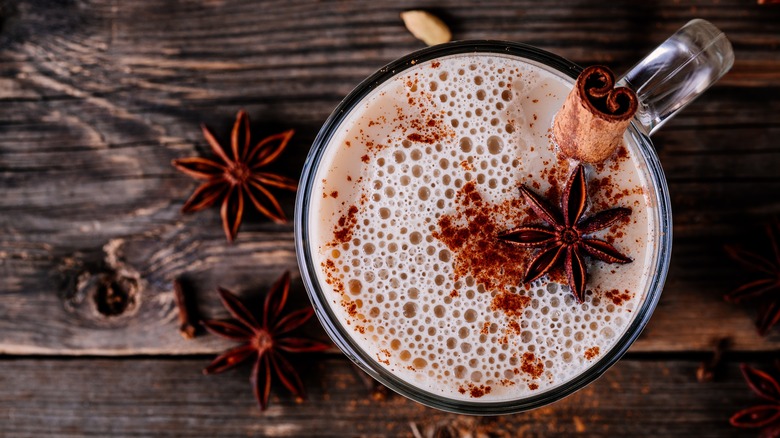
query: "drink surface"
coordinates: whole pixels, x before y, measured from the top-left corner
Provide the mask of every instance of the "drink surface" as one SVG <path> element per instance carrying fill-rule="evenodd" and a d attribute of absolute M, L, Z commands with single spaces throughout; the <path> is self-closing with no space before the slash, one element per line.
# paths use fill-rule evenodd
<path fill-rule="evenodd" d="M 633 209 L 629 220 L 593 235 L 608 241 L 634 261 L 621 266 L 587 259 L 589 274 L 584 303 L 577 303 L 558 269 L 527 286 L 521 281 L 529 260 L 539 250 L 518 248 L 497 240 L 497 234 L 522 224 L 544 224 L 522 200 L 518 187 L 523 184 L 557 204 L 574 163 L 559 157 L 549 133 L 552 120 L 572 85 L 572 80 L 525 59 L 495 54 L 471 54 L 446 57 L 413 66 L 379 86 L 350 112 L 328 144 L 316 174 L 309 208 L 310 249 L 321 289 L 338 321 L 361 349 L 392 374 L 421 389 L 447 398 L 487 402 L 509 400 L 535 395 L 573 379 L 598 361 L 624 333 L 645 297 L 655 259 L 656 223 L 644 161 L 627 136 L 618 153 L 603 165 L 587 167 L 589 206 L 584 215 L 619 206 Z"/>

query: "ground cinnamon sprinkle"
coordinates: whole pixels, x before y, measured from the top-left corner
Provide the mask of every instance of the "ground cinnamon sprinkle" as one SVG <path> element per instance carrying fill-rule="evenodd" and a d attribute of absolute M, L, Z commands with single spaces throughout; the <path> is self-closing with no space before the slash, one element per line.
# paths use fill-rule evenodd
<path fill-rule="evenodd" d="M 621 305 L 625 302 L 630 300 L 634 296 L 627 290 L 625 290 L 621 293 L 618 289 L 614 289 L 604 293 L 604 297 L 615 305 L 617 306 Z"/>
<path fill-rule="evenodd" d="M 521 334 L 521 327 L 519 323 L 516 318 L 512 318 L 507 322 L 504 333 L 504 334 L 496 340 L 500 344 L 510 344 L 510 337 L 516 336 Z M 519 370 L 515 371 L 519 373 Z"/>
<path fill-rule="evenodd" d="M 418 142 L 428 144 L 432 144 L 438 142 L 447 137 L 453 136 L 455 134 L 443 124 L 443 119 L 434 116 L 426 121 L 423 119 L 414 119 L 409 122 L 407 128 L 416 131 L 406 135 L 407 139 L 413 142 Z"/>
<path fill-rule="evenodd" d="M 589 187 L 589 192 L 594 195 L 592 199 L 593 203 L 593 208 L 600 210 L 611 208 L 625 203 L 624 199 L 632 195 L 644 195 L 644 190 L 641 186 L 628 189 L 620 189 L 610 176 L 606 176 L 601 178 L 594 178 Z M 630 221 L 630 218 L 625 218 L 613 227 L 613 229 L 621 225 Z M 631 207 L 629 204 L 625 206 Z"/>
<path fill-rule="evenodd" d="M 378 361 L 386 365 L 390 365 L 390 361 L 389 359 L 391 355 L 391 353 L 386 349 L 381 349 L 380 352 L 386 357 L 383 360 L 377 352 L 376 356 Z"/>
<path fill-rule="evenodd" d="M 435 134 L 423 136 L 422 134 L 416 133 L 411 134 L 407 135 L 407 139 L 413 142 L 417 142 L 429 144 L 432 144 L 438 141 L 441 138 Z"/>
<path fill-rule="evenodd" d="M 538 379 L 543 373 L 544 369 L 544 365 L 541 360 L 537 358 L 533 353 L 527 352 L 522 355 L 521 371 L 527 374 L 534 379 Z"/>
<path fill-rule="evenodd" d="M 472 181 L 462 187 L 456 197 L 456 212 L 441 216 L 438 222 L 438 228 L 432 235 L 446 245 L 453 255 L 453 264 L 455 280 L 472 274 L 476 282 L 484 285 L 485 290 L 508 290 L 519 285 L 525 271 L 525 261 L 527 257 L 525 250 L 498 240 L 496 236 L 501 229 L 495 222 L 494 215 L 502 206 L 493 206 L 485 202 L 476 187 L 476 183 Z"/>
<path fill-rule="evenodd" d="M 514 293 L 502 291 L 493 298 L 491 306 L 491 309 L 495 311 L 499 310 L 504 312 L 508 316 L 520 316 L 525 308 L 530 302 L 531 298 Z"/>
<path fill-rule="evenodd" d="M 334 231 L 334 243 L 348 243 L 352 238 L 353 229 L 357 222 L 356 216 L 358 212 L 357 206 L 353 205 L 348 208 L 347 214 L 341 216 Z"/>
<path fill-rule="evenodd" d="M 468 393 L 473 398 L 479 398 L 485 395 L 490 393 L 492 389 L 491 386 L 481 385 L 477 386 L 472 383 L 468 383 L 465 387 L 461 385 L 457 390 L 462 394 Z"/>
<path fill-rule="evenodd" d="M 606 169 L 608 169 L 614 172 L 618 171 L 621 163 L 629 159 L 629 155 L 625 143 L 621 143 L 609 159 L 595 165 L 596 170 L 601 173 Z"/>
<path fill-rule="evenodd" d="M 587 360 L 591 360 L 599 355 L 600 351 L 600 349 L 597 345 L 593 347 L 589 348 L 584 352 L 584 356 Z"/>
<path fill-rule="evenodd" d="M 337 268 L 334 261 L 329 259 L 322 263 L 323 270 L 326 276 L 326 282 L 333 287 L 334 291 L 342 295 L 345 291 L 343 282 L 339 276 Z"/>
<path fill-rule="evenodd" d="M 342 299 L 342 305 L 347 312 L 350 317 L 355 317 L 357 314 L 357 304 L 353 301 L 349 300 L 345 298 L 346 299 Z"/>
<path fill-rule="evenodd" d="M 408 104 L 407 108 L 416 107 L 414 114 L 408 115 L 404 113 L 405 108 L 396 106 L 397 116 L 393 121 L 397 122 L 396 129 L 402 133 L 408 141 L 427 144 L 433 144 L 455 136 L 455 132 L 445 121 L 446 115 L 445 111 L 433 111 L 429 108 L 436 108 L 436 100 L 433 95 L 417 87 L 417 80 L 406 82 Z"/>

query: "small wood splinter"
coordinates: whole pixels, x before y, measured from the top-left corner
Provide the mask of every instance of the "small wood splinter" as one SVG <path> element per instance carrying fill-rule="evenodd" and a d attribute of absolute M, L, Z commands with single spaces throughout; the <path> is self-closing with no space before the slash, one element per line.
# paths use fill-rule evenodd
<path fill-rule="evenodd" d="M 609 68 L 602 66 L 592 66 L 583 70 L 554 120 L 553 135 L 562 153 L 571 158 L 594 164 L 600 163 L 610 157 L 621 143 L 624 134 L 638 108 L 638 98 L 632 90 L 624 87 L 614 88 L 614 75 Z"/>

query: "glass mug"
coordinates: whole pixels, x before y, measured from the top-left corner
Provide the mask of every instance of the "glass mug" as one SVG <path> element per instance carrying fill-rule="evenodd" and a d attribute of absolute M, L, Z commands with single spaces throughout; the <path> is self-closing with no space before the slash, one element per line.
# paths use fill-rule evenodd
<path fill-rule="evenodd" d="M 497 41 L 466 41 L 449 43 L 424 49 L 392 62 L 364 81 L 344 99 L 327 120 L 316 138 L 305 163 L 296 200 L 294 225 L 296 250 L 303 281 L 319 320 L 335 344 L 359 367 L 378 381 L 401 395 L 434 408 L 464 414 L 491 415 L 511 413 L 537 408 L 561 399 L 582 388 L 596 379 L 618 360 L 638 337 L 650 318 L 660 298 L 670 261 L 672 234 L 670 202 L 665 177 L 649 137 L 670 118 L 710 86 L 731 68 L 734 58 L 731 46 L 724 34 L 707 21 L 696 19 L 687 24 L 619 79 L 616 86 L 627 86 L 636 92 L 641 104 L 625 137 L 638 152 L 648 179 L 656 229 L 653 253 L 648 263 L 651 277 L 631 321 L 611 348 L 573 378 L 537 393 L 515 399 L 492 401 L 464 400 L 427 391 L 401 378 L 382 366 L 358 344 L 334 312 L 313 257 L 312 240 L 312 221 L 316 221 L 320 212 L 310 209 L 312 196 L 325 196 L 314 189 L 322 159 L 332 140 L 350 114 L 381 85 L 416 65 L 452 55 L 481 54 L 513 57 L 546 70 L 566 80 L 572 85 L 582 68 L 558 56 L 528 45 Z"/>

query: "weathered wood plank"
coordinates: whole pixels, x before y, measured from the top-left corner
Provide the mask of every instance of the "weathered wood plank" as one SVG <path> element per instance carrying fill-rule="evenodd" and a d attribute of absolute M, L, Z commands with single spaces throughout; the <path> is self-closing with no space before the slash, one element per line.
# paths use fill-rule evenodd
<path fill-rule="evenodd" d="M 270 224 L 256 217 L 247 218 L 237 245 L 226 246 L 215 210 L 184 218 L 177 211 L 195 184 L 169 167 L 170 159 L 206 152 L 197 124 L 206 120 L 218 133 L 227 133 L 236 109 L 247 107 L 258 135 L 295 127 L 298 133 L 280 163 L 283 172 L 297 177 L 307 150 L 323 120 L 343 96 L 364 77 L 392 59 L 421 47 L 402 27 L 397 12 L 417 4 L 343 1 L 314 5 L 304 1 L 170 1 L 163 6 L 152 0 L 124 1 L 3 2 L 0 43 L 0 255 L 0 352 L 8 354 L 186 354 L 215 352 L 225 345 L 209 336 L 185 343 L 175 331 L 176 317 L 170 290 L 173 279 L 184 275 L 205 315 L 224 316 L 213 292 L 217 284 L 248 294 L 265 289 L 283 269 L 296 270 L 291 227 Z M 734 73 L 668 125 L 655 139 L 669 180 L 675 214 L 675 250 L 667 289 L 650 327 L 633 351 L 700 351 L 709 349 L 714 339 L 731 336 L 736 350 L 763 351 L 780 349 L 780 338 L 759 339 L 753 332 L 750 309 L 727 306 L 719 296 L 735 284 L 737 271 L 720 253 L 722 243 L 743 239 L 756 231 L 744 228 L 780 211 L 780 150 L 776 143 L 780 105 L 779 73 L 780 9 L 732 0 L 715 4 L 672 0 L 653 4 L 571 3 L 498 2 L 488 5 L 453 1 L 436 4 L 459 38 L 493 38 L 523 41 L 547 48 L 582 63 L 607 62 L 620 72 L 694 15 L 709 19 L 728 33 L 738 53 Z M 131 296 L 125 314 L 108 318 L 99 313 L 94 278 L 117 275 L 140 284 L 140 293 Z M 287 213 L 292 213 L 292 195 L 281 197 Z M 306 302 L 298 284 L 295 303 Z"/>
<path fill-rule="evenodd" d="M 381 64 L 421 46 L 401 28 L 398 11 L 420 6 L 411 0 L 389 4 L 340 1 L 315 6 L 306 1 L 282 2 L 222 1 L 209 2 L 189 1 L 168 2 L 162 9 L 154 1 L 122 2 L 91 0 L 49 5 L 31 1 L 22 2 L 10 16 L 6 38 L 22 42 L 18 56 L 39 56 L 41 51 L 55 55 L 47 65 L 65 81 L 82 87 L 122 92 L 139 85 L 162 91 L 178 82 L 178 92 L 186 96 L 215 97 L 212 84 L 249 80 L 246 97 L 253 96 L 252 87 L 263 87 L 267 81 L 291 85 L 273 92 L 278 98 L 306 90 L 315 94 L 340 95 L 348 90 L 332 86 L 348 76 L 358 80 Z M 583 63 L 606 62 L 625 68 L 694 16 L 708 19 L 726 31 L 739 54 L 735 73 L 728 83 L 747 85 L 772 85 L 777 79 L 779 61 L 772 49 L 778 42 L 778 9 L 734 0 L 714 3 L 696 1 L 643 3 L 623 2 L 604 4 L 549 2 L 542 8 L 528 0 L 521 2 L 501 1 L 484 4 L 450 1 L 435 5 L 453 29 L 457 39 L 505 39 L 537 45 Z M 103 71 L 105 61 L 127 68 L 86 77 L 87 71 Z M 82 69 L 55 67 L 56 62 L 77 60 Z M 278 74 L 293 67 L 293 75 Z M 101 83 L 113 76 L 121 81 Z M 314 70 L 299 67 L 314 66 Z"/>
<path fill-rule="evenodd" d="M 492 436 L 546 437 L 551 436 L 675 436 L 720 437 L 755 436 L 755 432 L 730 428 L 727 419 L 737 410 L 761 403 L 746 386 L 734 364 L 728 365 L 721 381 L 702 384 L 695 379 L 696 361 L 668 361 L 622 360 L 599 380 L 583 390 L 553 405 L 526 413 L 508 416 L 477 418 L 448 414 L 428 408 L 391 393 L 378 401 L 371 397 L 372 391 L 347 359 L 319 357 L 302 370 L 310 400 L 298 405 L 282 388 L 274 387 L 269 408 L 264 414 L 255 406 L 248 381 L 248 369 L 240 369 L 217 376 L 201 376 L 200 369 L 207 363 L 206 359 L 155 359 L 1 360 L 0 390 L 0 436 L 27 437 L 50 436 L 320 436 L 412 436 L 410 422 L 423 433 L 441 425 L 455 424 L 465 428 L 476 427 Z"/>

